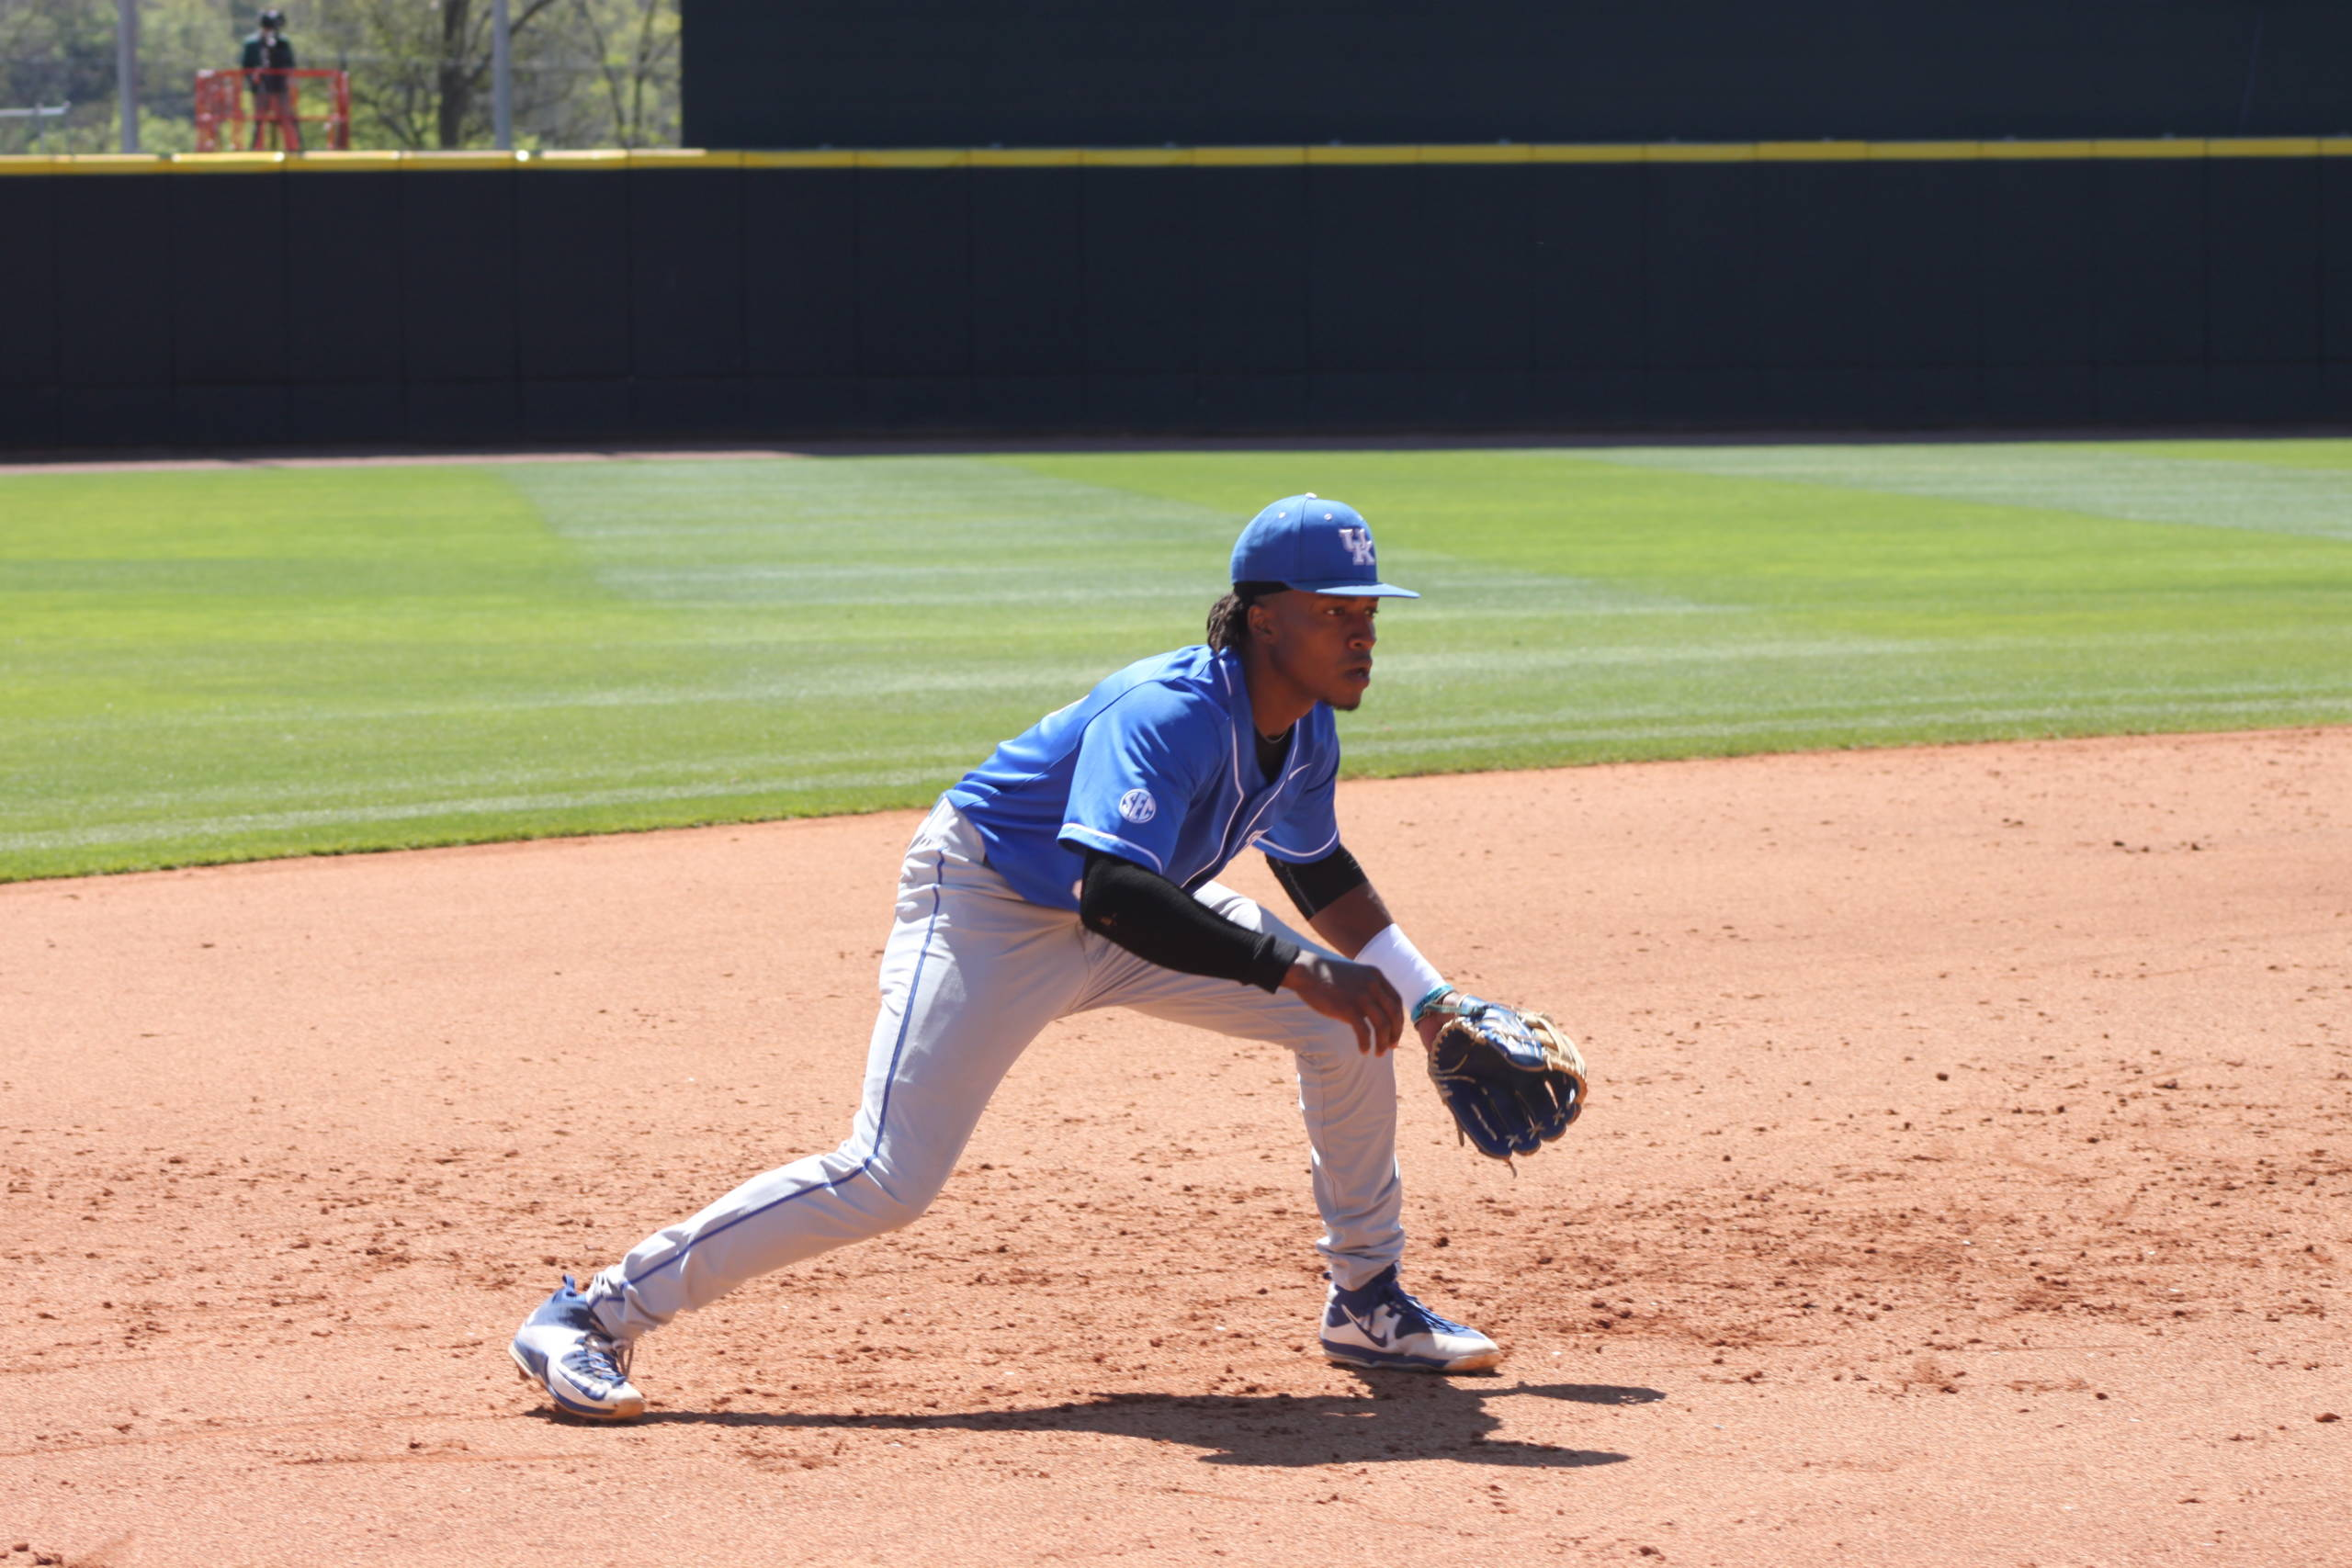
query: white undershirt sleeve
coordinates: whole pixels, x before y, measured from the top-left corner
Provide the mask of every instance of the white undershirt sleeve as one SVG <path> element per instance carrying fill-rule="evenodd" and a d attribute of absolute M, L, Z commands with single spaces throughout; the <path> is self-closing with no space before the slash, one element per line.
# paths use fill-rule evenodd
<path fill-rule="evenodd" d="M 1447 983 L 1395 923 L 1391 923 L 1365 943 L 1354 961 L 1380 969 L 1409 1010 L 1415 1010 L 1433 993 L 1449 989 Z"/>

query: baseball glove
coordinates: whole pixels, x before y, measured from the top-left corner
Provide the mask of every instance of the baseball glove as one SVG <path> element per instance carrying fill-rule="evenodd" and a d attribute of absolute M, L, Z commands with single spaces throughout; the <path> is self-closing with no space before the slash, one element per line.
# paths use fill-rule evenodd
<path fill-rule="evenodd" d="M 1433 1040 L 1428 1053 L 1428 1072 L 1462 1137 L 1490 1157 L 1508 1160 L 1558 1138 L 1582 1111 L 1587 1094 L 1586 1068 L 1577 1046 L 1549 1018 L 1459 993 L 1450 993 L 1419 1010 L 1453 1014 Z"/>

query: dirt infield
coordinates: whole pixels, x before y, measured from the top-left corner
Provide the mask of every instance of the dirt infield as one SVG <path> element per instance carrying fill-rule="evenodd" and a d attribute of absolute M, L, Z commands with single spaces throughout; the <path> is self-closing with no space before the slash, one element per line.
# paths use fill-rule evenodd
<path fill-rule="evenodd" d="M 1319 1297 L 1301 1134 L 1282 1055 L 1118 1014 L 1057 1026 L 1014 1071 L 939 1207 L 912 1229 L 759 1283 L 640 1347 L 650 1418 L 622 1430 L 559 1420 L 511 1373 L 503 1340 L 560 1268 L 583 1273 L 752 1171 L 837 1141 L 851 1112 L 905 815 L 0 886 L 0 1058 L 12 1311 L 0 1319 L 0 1563 L 1156 1563 L 2320 1564 L 2352 1562 L 2352 730 L 1847 753 L 1363 784 L 1343 790 L 1350 840 L 1426 948 L 1475 987 L 1554 1004 L 1590 1046 L 1597 1098 L 1567 1143 L 1510 1171 L 1458 1149 L 1424 1083 L 1404 1080 L 1410 1284 L 1512 1347 L 1500 1375 L 1437 1381 L 1341 1373 L 1306 1354 Z"/>

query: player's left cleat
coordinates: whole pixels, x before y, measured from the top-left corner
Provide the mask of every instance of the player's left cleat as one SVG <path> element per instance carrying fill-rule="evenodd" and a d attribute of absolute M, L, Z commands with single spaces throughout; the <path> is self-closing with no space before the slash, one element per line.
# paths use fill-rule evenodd
<path fill-rule="evenodd" d="M 526 1319 L 510 1344 L 510 1353 L 523 1380 L 540 1384 L 561 1411 L 586 1418 L 618 1421 L 637 1418 L 646 1409 L 644 1396 L 628 1379 L 630 1347 L 606 1336 L 595 1322 L 588 1302 L 568 1274 L 560 1288 Z"/>
<path fill-rule="evenodd" d="M 1323 1317 L 1320 1344 L 1328 1359 L 1338 1365 L 1448 1372 L 1483 1371 L 1496 1366 L 1505 1354 L 1499 1346 L 1479 1331 L 1435 1314 L 1402 1288 L 1394 1265 L 1356 1291 L 1331 1287 Z"/>

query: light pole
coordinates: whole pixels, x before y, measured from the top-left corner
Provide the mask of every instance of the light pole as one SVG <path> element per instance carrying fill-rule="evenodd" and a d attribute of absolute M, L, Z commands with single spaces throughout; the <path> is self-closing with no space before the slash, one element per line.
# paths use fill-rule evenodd
<path fill-rule="evenodd" d="M 138 26 L 137 0 L 118 0 L 118 36 L 117 44 L 119 115 L 120 122 L 119 150 L 126 154 L 140 152 L 137 73 Z"/>
<path fill-rule="evenodd" d="M 498 149 L 512 151 L 513 145 L 510 39 L 508 0 L 493 0 L 493 115 L 495 141 Z"/>

